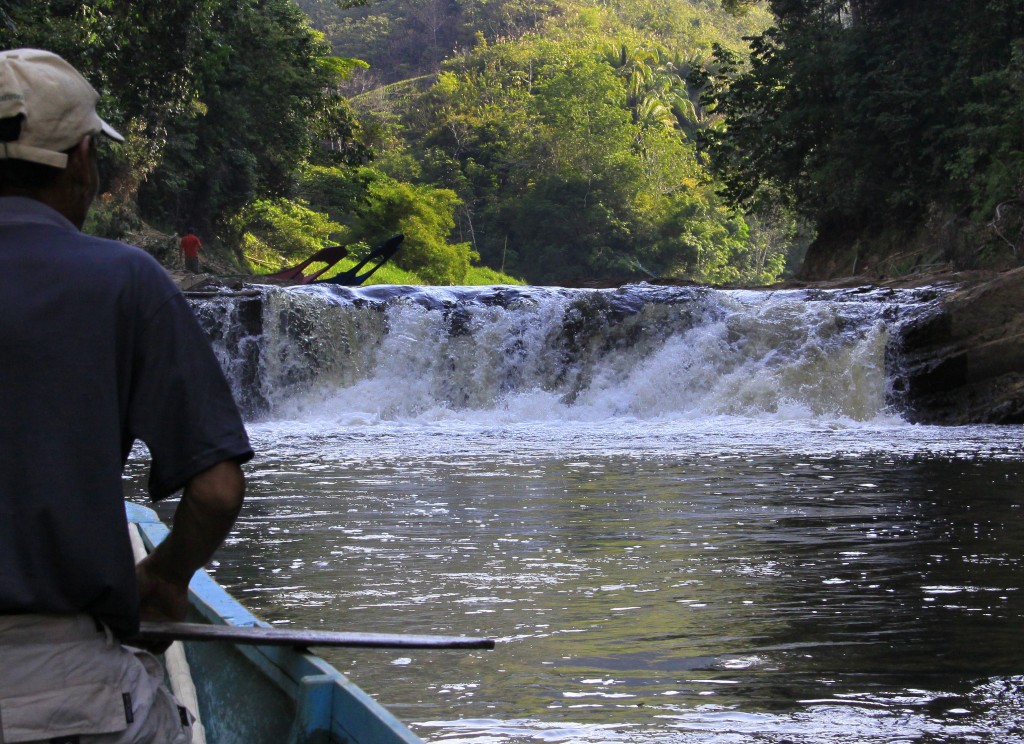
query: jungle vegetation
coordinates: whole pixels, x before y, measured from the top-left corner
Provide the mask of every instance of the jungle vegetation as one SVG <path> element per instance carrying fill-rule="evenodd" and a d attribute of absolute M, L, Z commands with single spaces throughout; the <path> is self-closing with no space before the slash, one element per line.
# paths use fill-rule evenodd
<path fill-rule="evenodd" d="M 52 48 L 84 71 L 102 95 L 102 112 L 129 140 L 102 152 L 106 189 L 88 229 L 115 237 L 197 228 L 232 271 L 271 270 L 337 241 L 363 249 L 399 231 L 408 237 L 397 259 L 403 280 L 447 284 L 517 278 L 534 283 L 605 283 L 649 277 L 717 283 L 763 284 L 796 271 L 812 238 L 807 266 L 820 275 L 857 271 L 873 264 L 894 272 L 932 261 L 1014 263 L 1024 240 L 1022 111 L 1024 6 L 1015 0 L 298 0 L 0 0 L 0 45 Z"/>
<path fill-rule="evenodd" d="M 703 102 L 716 47 L 743 51 L 743 35 L 761 29 L 768 18 L 763 11 L 738 16 L 726 12 L 716 0 L 621 0 L 597 3 L 568 0 L 424 0 L 415 3 L 381 0 L 346 10 L 318 0 L 300 2 L 337 54 L 364 59 L 369 67 L 355 71 L 344 87 L 367 143 L 376 155 L 370 167 L 400 181 L 427 184 L 455 193 L 455 239 L 470 246 L 484 264 L 535 283 L 610 282 L 651 277 L 758 284 L 777 280 L 800 245 L 799 224 L 791 213 L 745 215 L 731 208 L 719 194 L 723 184 L 711 173 L 701 134 L 722 124 Z"/>
<path fill-rule="evenodd" d="M 493 280 L 500 271 L 533 282 L 605 280 L 651 274 L 712 281 L 770 281 L 782 271 L 789 242 L 770 230 L 757 230 L 718 196 L 695 134 L 712 123 L 698 101 L 701 83 L 687 80 L 718 43 L 742 49 L 741 35 L 758 23 L 726 14 L 713 0 L 631 0 L 620 2 L 473 0 L 379 4 L 346 10 L 345 3 L 280 0 L 3 0 L 0 4 L 0 44 L 51 48 L 84 71 L 103 96 L 102 113 L 129 138 L 125 146 L 106 147 L 103 164 L 107 188 L 89 229 L 118 237 L 147 226 L 168 234 L 195 227 L 239 269 L 279 267 L 334 241 L 366 246 L 399 231 L 407 234 L 397 265 L 429 283 L 462 283 L 475 272 Z M 339 29 L 352 22 L 363 45 L 344 49 Z M 376 23 L 390 24 L 390 33 L 367 34 Z"/>
<path fill-rule="evenodd" d="M 812 276 L 866 271 L 890 274 L 930 265 L 951 265 L 957 268 L 1016 266 L 1024 238 L 1024 2 L 1008 0 L 730 0 L 734 8 L 766 6 L 774 17 L 769 27 L 751 39 L 751 53 L 739 55 L 722 49 L 714 56 L 719 66 L 708 98 L 726 126 L 710 133 L 713 172 L 724 181 L 730 203 L 741 208 L 767 202 L 784 205 L 815 226 L 818 237 L 808 256 L 805 273 Z"/>

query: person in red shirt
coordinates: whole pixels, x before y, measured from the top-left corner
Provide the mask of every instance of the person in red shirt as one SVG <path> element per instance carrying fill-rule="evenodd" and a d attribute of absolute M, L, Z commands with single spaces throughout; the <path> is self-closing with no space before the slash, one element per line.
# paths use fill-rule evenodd
<path fill-rule="evenodd" d="M 188 232 L 180 239 L 180 247 L 184 256 L 184 261 L 186 270 L 194 274 L 200 273 L 199 258 L 199 250 L 202 245 L 200 239 L 195 233 L 194 228 L 189 228 Z"/>

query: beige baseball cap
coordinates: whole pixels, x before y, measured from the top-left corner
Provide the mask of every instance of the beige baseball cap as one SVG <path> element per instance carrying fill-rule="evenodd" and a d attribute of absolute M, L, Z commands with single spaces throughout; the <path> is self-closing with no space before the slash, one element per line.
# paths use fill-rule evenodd
<path fill-rule="evenodd" d="M 33 49 L 0 50 L 0 119 L 24 115 L 19 140 L 0 144 L 0 159 L 17 159 L 64 169 L 67 163 L 65 151 L 75 146 L 86 135 L 101 133 L 119 142 L 124 142 L 124 137 L 98 116 L 95 106 L 100 96 L 83 76 L 62 58 L 51 52 Z"/>

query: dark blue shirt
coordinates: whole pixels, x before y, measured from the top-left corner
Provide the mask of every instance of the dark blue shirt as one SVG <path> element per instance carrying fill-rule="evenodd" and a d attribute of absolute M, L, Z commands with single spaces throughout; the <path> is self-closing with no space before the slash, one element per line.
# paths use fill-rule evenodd
<path fill-rule="evenodd" d="M 227 459 L 245 461 L 253 455 L 238 410 L 207 338 L 182 295 L 156 260 L 138 248 L 85 235 L 54 210 L 28 198 L 0 198 L 0 613 L 92 613 L 122 636 L 134 634 L 138 623 L 138 596 L 123 504 L 122 469 L 135 440 L 143 440 L 152 455 L 149 488 L 153 500 L 170 495 L 203 470 Z"/>

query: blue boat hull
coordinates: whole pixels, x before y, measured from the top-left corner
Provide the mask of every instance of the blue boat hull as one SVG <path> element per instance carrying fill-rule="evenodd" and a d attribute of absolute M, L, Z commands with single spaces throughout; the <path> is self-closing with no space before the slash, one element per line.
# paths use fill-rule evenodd
<path fill-rule="evenodd" d="M 314 654 L 289 648 L 212 642 L 185 642 L 185 651 L 197 692 L 200 719 L 206 730 L 208 744 L 422 744 L 422 740 L 406 728 L 390 712 L 324 660 Z M 237 602 L 203 570 L 195 575 L 190 586 L 190 621 L 223 625 L 268 627 Z M 152 510 L 133 504 L 127 504 L 128 521 L 138 525 L 147 550 L 159 543 L 169 531 Z"/>

